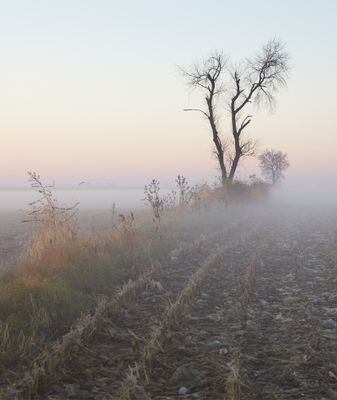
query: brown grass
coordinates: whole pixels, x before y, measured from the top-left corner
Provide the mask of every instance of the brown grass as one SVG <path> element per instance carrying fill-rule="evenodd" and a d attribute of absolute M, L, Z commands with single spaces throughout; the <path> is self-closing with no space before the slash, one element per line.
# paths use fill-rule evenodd
<path fill-rule="evenodd" d="M 202 186 L 190 209 L 184 199 L 184 213 L 172 211 L 160 217 L 160 231 L 154 228 L 150 218 L 139 219 L 135 213 L 119 214 L 117 221 L 112 221 L 110 228 L 89 234 L 82 233 L 78 226 L 76 205 L 66 206 L 60 205 L 54 197 L 52 187 L 45 186 L 38 175 L 31 173 L 30 177 L 33 187 L 37 188 L 42 197 L 36 202 L 32 203 L 26 219 L 31 225 L 28 251 L 13 272 L 2 274 L 0 284 L 0 372 L 4 381 L 11 381 L 9 370 L 20 363 L 22 367 L 29 365 L 32 358 L 38 356 L 36 366 L 26 380 L 22 380 L 19 386 L 23 389 L 27 387 L 27 393 L 34 393 L 53 372 L 60 360 L 69 356 L 69 349 L 76 341 L 88 336 L 93 328 L 98 323 L 103 312 L 109 305 L 109 301 L 102 303 L 100 299 L 109 298 L 116 288 L 131 279 L 135 282 L 141 282 L 144 273 L 170 254 L 173 249 L 179 247 L 176 252 L 183 251 L 187 243 L 203 234 L 216 231 L 223 226 L 225 217 L 224 209 L 221 205 L 218 210 L 207 206 L 215 192 Z M 202 280 L 207 268 L 193 277 L 194 280 L 168 312 L 166 320 L 171 321 L 187 303 L 199 281 Z M 65 336 L 56 348 L 49 348 L 51 343 L 66 333 L 84 311 L 87 315 L 86 319 L 80 319 L 69 336 Z M 157 332 L 144 354 L 142 370 L 146 372 L 146 363 L 157 344 L 155 337 L 162 335 Z M 134 298 L 137 294 L 130 285 L 128 294 L 118 297 L 121 301 L 127 297 Z M 190 188 L 183 182 L 181 196 L 186 196 Z M 158 332 L 164 332 L 168 323 L 164 321 Z M 40 349 L 47 347 L 46 352 L 39 356 Z M 203 201 L 199 200 L 207 192 Z M 201 212 L 201 204 L 205 205 Z"/>
<path fill-rule="evenodd" d="M 225 400 L 240 400 L 241 398 L 241 386 L 242 384 L 240 378 L 240 354 L 236 353 L 232 360 L 230 364 L 230 371 L 227 379 L 226 386 L 226 393 Z"/>

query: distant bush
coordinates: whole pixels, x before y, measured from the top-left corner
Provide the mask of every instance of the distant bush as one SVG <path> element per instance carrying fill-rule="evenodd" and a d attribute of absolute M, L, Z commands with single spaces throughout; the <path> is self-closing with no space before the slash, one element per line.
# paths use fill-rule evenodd
<path fill-rule="evenodd" d="M 193 199 L 193 207 L 210 207 L 217 203 L 227 205 L 239 203 L 249 203 L 263 201 L 268 197 L 270 186 L 264 182 L 258 179 L 254 179 L 247 182 L 237 181 L 229 182 L 224 186 L 222 185 L 216 185 L 212 187 L 206 184 L 201 185 L 195 189 L 195 193 Z"/>
<path fill-rule="evenodd" d="M 228 181 L 226 185 L 220 184 L 211 186 L 206 183 L 200 185 L 190 186 L 186 178 L 182 175 L 178 175 L 175 181 L 177 187 L 161 197 L 159 181 L 154 178 L 150 184 L 145 186 L 146 204 L 151 206 L 154 216 L 154 220 L 159 222 L 166 211 L 175 210 L 192 210 L 211 207 L 216 204 L 245 203 L 264 201 L 269 195 L 270 185 L 253 175 L 250 178 L 248 182 L 241 181 L 237 180 L 233 181 Z"/>
<path fill-rule="evenodd" d="M 249 182 L 244 182 L 236 180 L 228 184 L 226 188 L 226 196 L 229 202 L 233 202 L 248 203 L 257 202 L 266 200 L 271 186 L 258 179 L 254 179 Z"/>

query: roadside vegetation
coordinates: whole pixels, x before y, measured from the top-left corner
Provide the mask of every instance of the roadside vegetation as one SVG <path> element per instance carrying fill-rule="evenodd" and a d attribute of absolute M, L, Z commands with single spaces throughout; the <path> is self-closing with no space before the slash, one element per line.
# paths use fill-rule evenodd
<path fill-rule="evenodd" d="M 233 203 L 259 201 L 266 198 L 268 191 L 268 185 L 256 180 L 246 184 L 237 182 L 230 184 L 226 189 L 216 186 L 212 187 L 206 184 L 194 186 L 189 185 L 187 179 L 181 175 L 177 177 L 175 189 L 163 196 L 160 189 L 160 183 L 155 179 L 145 187 L 144 200 L 150 211 L 119 213 L 115 206 L 111 210 L 111 226 L 107 229 L 85 235 L 79 228 L 78 219 L 78 204 L 61 205 L 55 197 L 52 186 L 45 185 L 38 174 L 29 172 L 29 180 L 32 187 L 37 190 L 40 196 L 38 200 L 30 204 L 24 222 L 29 224 L 29 239 L 26 251 L 17 266 L 3 272 L 1 276 L 0 301 L 0 345 L 1 369 L 5 369 L 24 359 L 31 359 L 41 346 L 50 343 L 64 335 L 81 315 L 95 309 L 99 301 L 114 294 L 117 287 L 131 279 L 136 279 L 152 266 L 168 257 L 169 253 L 203 235 L 220 230 L 229 214 L 235 215 Z"/>

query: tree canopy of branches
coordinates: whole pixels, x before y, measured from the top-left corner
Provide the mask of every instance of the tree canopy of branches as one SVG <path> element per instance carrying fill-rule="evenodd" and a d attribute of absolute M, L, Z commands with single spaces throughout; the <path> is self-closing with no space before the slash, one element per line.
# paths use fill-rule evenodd
<path fill-rule="evenodd" d="M 284 177 L 284 171 L 289 167 L 289 163 L 287 154 L 280 151 L 270 150 L 266 150 L 258 157 L 260 162 L 260 167 L 263 175 L 274 185 L 276 185 L 280 183 Z"/>
<path fill-rule="evenodd" d="M 229 61 L 222 52 L 216 52 L 208 57 L 202 62 L 193 64 L 189 69 L 180 69 L 190 88 L 199 90 L 204 100 L 201 108 L 189 108 L 184 111 L 195 111 L 201 113 L 208 121 L 211 129 L 213 142 L 221 173 L 221 179 L 223 184 L 234 179 L 240 160 L 245 157 L 255 155 L 256 141 L 246 136 L 246 129 L 252 120 L 252 115 L 248 112 L 249 106 L 253 103 L 275 108 L 275 95 L 280 88 L 286 85 L 289 67 L 288 63 L 289 57 L 280 41 L 274 39 L 267 42 L 255 56 L 242 62 L 237 66 L 230 66 Z M 224 105 L 231 123 L 231 134 L 226 136 L 221 134 L 219 126 L 220 113 L 218 105 Z"/>

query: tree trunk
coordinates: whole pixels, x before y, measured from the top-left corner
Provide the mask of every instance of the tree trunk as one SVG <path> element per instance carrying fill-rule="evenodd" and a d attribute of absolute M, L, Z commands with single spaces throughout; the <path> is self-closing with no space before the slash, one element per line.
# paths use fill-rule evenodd
<path fill-rule="evenodd" d="M 230 172 L 228 178 L 231 181 L 233 181 L 235 176 L 236 170 L 237 169 L 240 158 L 240 157 L 239 153 L 237 153 L 234 158 L 231 167 Z"/>
<path fill-rule="evenodd" d="M 224 187 L 227 181 L 227 172 L 224 161 L 224 156 L 223 151 L 219 154 L 217 154 L 218 159 L 220 167 L 221 173 L 221 182 Z"/>
<path fill-rule="evenodd" d="M 216 153 L 218 160 L 220 168 L 221 174 L 221 181 L 223 186 L 225 186 L 227 179 L 227 170 L 225 165 L 224 156 L 224 150 L 218 132 L 216 125 L 214 114 L 213 105 L 213 91 L 212 89 L 210 96 L 206 98 L 209 114 L 209 120 L 212 132 L 213 137 L 213 141 L 216 148 Z"/>
<path fill-rule="evenodd" d="M 237 128 L 237 124 L 235 106 L 235 101 L 233 98 L 231 105 L 231 110 L 232 130 L 232 134 L 234 139 L 235 147 L 235 154 L 232 163 L 230 167 L 230 170 L 228 178 L 231 181 L 233 181 L 241 156 L 240 137 L 240 136 L 239 132 Z"/>

